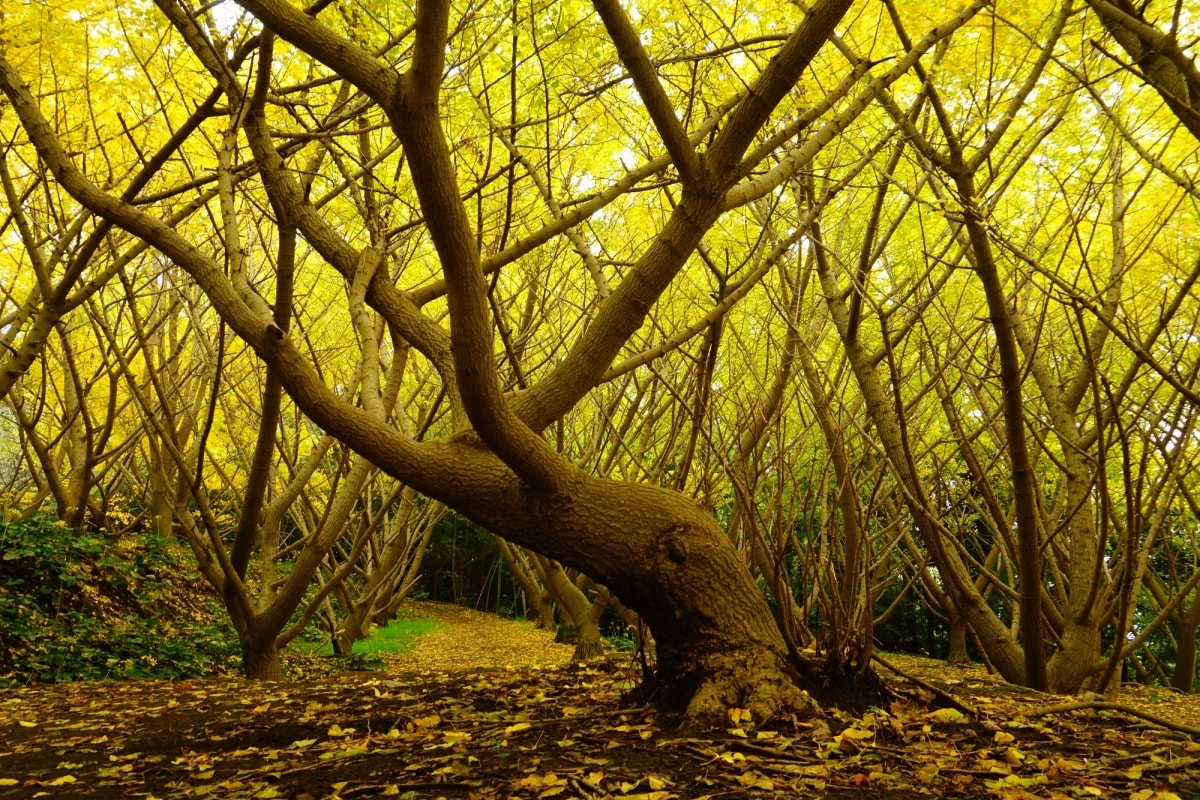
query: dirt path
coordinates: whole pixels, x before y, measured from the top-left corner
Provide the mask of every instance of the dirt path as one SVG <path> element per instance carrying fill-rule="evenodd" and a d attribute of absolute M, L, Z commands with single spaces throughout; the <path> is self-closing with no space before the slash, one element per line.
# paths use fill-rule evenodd
<path fill-rule="evenodd" d="M 450 604 L 416 600 L 409 600 L 402 606 L 403 612 L 439 622 L 439 629 L 418 637 L 407 652 L 388 656 L 387 661 L 392 669 L 402 671 L 448 671 L 497 668 L 556 667 L 570 663 L 574 646 L 567 644 L 555 644 L 553 632 L 536 629 L 533 621 L 516 621 L 497 615 Z"/>

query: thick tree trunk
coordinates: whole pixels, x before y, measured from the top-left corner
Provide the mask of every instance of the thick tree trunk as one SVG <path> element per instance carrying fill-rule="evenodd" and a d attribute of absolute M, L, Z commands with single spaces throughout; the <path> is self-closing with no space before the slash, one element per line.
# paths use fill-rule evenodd
<path fill-rule="evenodd" d="M 278 648 L 274 637 L 257 636 L 252 633 L 239 635 L 242 652 L 243 671 L 247 679 L 267 681 L 282 681 L 284 677 Z"/>
<path fill-rule="evenodd" d="M 659 699 L 667 706 L 700 717 L 717 718 L 732 706 L 750 709 L 758 721 L 782 710 L 812 712 L 812 700 L 799 690 L 797 670 L 789 663 L 786 647 L 768 607 L 733 546 L 711 517 L 682 495 L 657 487 L 597 479 L 581 474 L 567 493 L 546 497 L 523 490 L 512 477 L 498 475 L 483 484 L 493 488 L 455 503 L 468 515 L 514 542 L 527 543 L 563 563 L 586 568 L 589 574 L 638 612 L 649 626 L 657 642 Z M 464 458 L 455 458 L 461 480 Z M 511 508 L 516 499 L 523 509 Z"/>
<path fill-rule="evenodd" d="M 808 665 L 793 665 L 769 608 L 737 552 L 712 515 L 676 491 L 648 485 L 612 481 L 576 471 L 560 491 L 532 491 L 497 458 L 470 440 L 421 443 L 420 471 L 403 450 L 414 447 L 380 421 L 350 411 L 338 417 L 322 414 L 350 446 L 371 451 L 379 466 L 512 542 L 531 548 L 570 567 L 582 569 L 642 616 L 657 642 L 659 701 L 665 706 L 713 721 L 722 718 L 729 707 L 749 708 L 757 721 L 782 711 L 803 713 L 816 711 L 813 701 L 801 688 L 820 691 L 815 681 L 802 687 L 798 667 L 811 676 Z M 300 390 L 296 394 L 307 411 L 320 413 L 324 407 Z"/>

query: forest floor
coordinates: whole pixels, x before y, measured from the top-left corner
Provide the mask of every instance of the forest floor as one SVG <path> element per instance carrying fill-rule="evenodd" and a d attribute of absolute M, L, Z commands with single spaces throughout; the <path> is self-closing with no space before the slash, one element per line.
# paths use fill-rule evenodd
<path fill-rule="evenodd" d="M 38 686 L 0 692 L 0 798 L 374 798 L 632 798 L 660 800 L 712 797 L 949 798 L 1200 798 L 1200 736 L 1188 737 L 1186 729 L 1200 719 L 1198 699 L 1163 690 L 1127 689 L 1116 700 L 1040 695 L 1005 684 L 978 668 L 953 668 L 923 658 L 884 656 L 919 685 L 879 670 L 899 692 L 894 703 L 859 717 L 831 711 L 824 720 L 780 719 L 749 723 L 732 709 L 728 726 L 717 730 L 690 730 L 646 707 L 623 707 L 622 698 L 641 671 L 632 655 L 615 653 L 591 663 L 571 663 L 571 646 L 554 644 L 549 633 L 491 615 L 422 602 L 413 611 L 443 623 L 379 672 L 342 673 L 274 685 L 225 680 L 99 682 Z"/>

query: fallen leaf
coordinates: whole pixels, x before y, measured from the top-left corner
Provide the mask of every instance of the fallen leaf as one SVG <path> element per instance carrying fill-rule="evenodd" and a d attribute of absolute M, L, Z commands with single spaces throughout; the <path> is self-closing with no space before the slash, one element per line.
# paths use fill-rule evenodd
<path fill-rule="evenodd" d="M 862 740 L 874 738 L 876 734 L 873 730 L 868 730 L 855 727 L 850 727 L 841 732 L 841 736 L 855 740 Z"/>
<path fill-rule="evenodd" d="M 740 784 L 748 788 L 752 787 L 762 789 L 766 791 L 773 791 L 775 786 L 773 781 L 769 778 L 753 770 L 739 775 L 737 779 Z"/>
<path fill-rule="evenodd" d="M 961 723 L 966 721 L 966 715 L 954 708 L 942 708 L 929 714 L 929 719 L 936 722 L 947 723 Z"/>

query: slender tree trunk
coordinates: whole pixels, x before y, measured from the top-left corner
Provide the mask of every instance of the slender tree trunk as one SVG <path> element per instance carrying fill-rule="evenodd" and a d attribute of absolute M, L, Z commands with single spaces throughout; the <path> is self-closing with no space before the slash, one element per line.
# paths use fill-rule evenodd
<path fill-rule="evenodd" d="M 546 587 L 569 618 L 574 631 L 575 650 L 572 657 L 578 660 L 584 660 L 598 656 L 604 651 L 599 626 L 599 620 L 608 599 L 607 591 L 600 592 L 595 602 L 589 600 L 585 594 L 567 575 L 560 564 L 544 558 L 541 563 L 546 582 Z"/>
<path fill-rule="evenodd" d="M 1000 362 L 999 376 L 1003 394 L 1003 417 L 1008 459 L 1011 470 L 1016 524 L 1018 582 L 1025 684 L 1040 691 L 1049 690 L 1041 604 L 1043 580 L 1038 527 L 1038 504 L 1032 458 L 1029 451 L 1024 414 L 1023 376 L 1012 315 L 977 203 L 973 177 L 965 168 L 954 176 L 964 207 L 964 224 L 975 255 L 975 271 L 983 286 Z M 1073 639 L 1085 635 L 1085 631 L 1071 631 L 1063 640 L 1065 650 L 1068 636 Z"/>
<path fill-rule="evenodd" d="M 495 540 L 506 564 L 521 588 L 529 608 L 533 609 L 537 628 L 543 630 L 556 631 L 557 627 L 554 616 L 554 598 L 539 581 L 536 574 L 529 567 L 526 558 L 499 536 Z"/>
<path fill-rule="evenodd" d="M 967 648 L 967 639 L 968 627 L 965 620 L 956 613 L 952 613 L 949 619 L 950 640 L 947 661 L 948 665 L 965 665 L 971 663 Z"/>
<path fill-rule="evenodd" d="M 1197 656 L 1196 638 L 1198 625 L 1196 621 L 1183 621 L 1175 623 L 1176 645 L 1176 661 L 1171 680 L 1171 687 L 1190 694 L 1194 690 Z"/>

